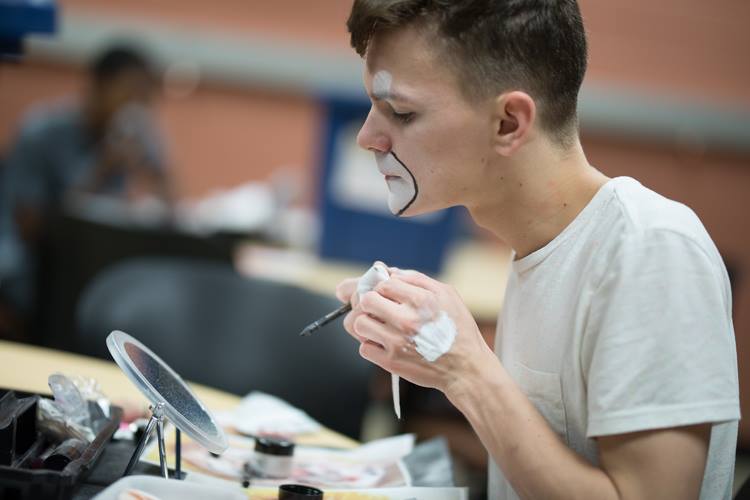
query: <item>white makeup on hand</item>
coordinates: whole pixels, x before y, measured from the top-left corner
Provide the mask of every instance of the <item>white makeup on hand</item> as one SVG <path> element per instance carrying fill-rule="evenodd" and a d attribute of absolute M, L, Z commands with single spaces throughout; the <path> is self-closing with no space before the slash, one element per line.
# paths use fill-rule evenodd
<path fill-rule="evenodd" d="M 417 351 L 423 358 L 429 362 L 435 361 L 450 350 L 454 342 L 457 335 L 457 329 L 454 322 L 445 311 L 441 311 L 436 315 L 431 311 L 427 309 L 422 309 L 420 313 L 422 323 L 413 339 Z M 393 274 L 397 274 L 410 275 L 417 273 L 412 270 L 402 270 L 394 267 L 392 268 Z"/>
<path fill-rule="evenodd" d="M 455 340 L 457 334 L 457 330 L 455 324 L 445 311 L 441 311 L 435 320 L 423 324 L 419 329 L 418 333 L 413 339 L 416 345 L 416 350 L 425 359 L 430 362 L 435 361 L 450 350 Z"/>
<path fill-rule="evenodd" d="M 376 161 L 379 171 L 385 176 L 389 191 L 388 204 L 390 211 L 397 216 L 401 216 L 417 197 L 418 189 L 415 177 L 406 166 L 391 150 L 387 153 L 376 153 Z M 386 100 L 391 96 L 392 76 L 387 70 L 380 70 L 374 75 L 372 83 L 373 95 L 376 99 Z"/>

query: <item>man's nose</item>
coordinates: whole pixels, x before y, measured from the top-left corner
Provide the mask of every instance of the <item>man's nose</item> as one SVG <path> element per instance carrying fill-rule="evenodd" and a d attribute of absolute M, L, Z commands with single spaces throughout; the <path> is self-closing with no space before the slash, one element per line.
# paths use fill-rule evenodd
<path fill-rule="evenodd" d="M 375 152 L 386 153 L 390 151 L 391 147 L 391 143 L 388 137 L 382 129 L 377 124 L 377 120 L 374 116 L 372 109 L 371 109 L 357 136 L 357 144 L 363 149 Z"/>

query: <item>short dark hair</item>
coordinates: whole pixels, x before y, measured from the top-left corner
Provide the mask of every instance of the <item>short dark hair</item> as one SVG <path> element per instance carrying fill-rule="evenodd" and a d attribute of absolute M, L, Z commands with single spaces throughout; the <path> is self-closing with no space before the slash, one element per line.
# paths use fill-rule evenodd
<path fill-rule="evenodd" d="M 433 35 L 443 53 L 461 73 L 460 83 L 462 92 L 469 100 L 484 98 L 514 88 L 529 93 L 539 104 L 540 125 L 564 144 L 577 132 L 577 101 L 587 64 L 587 44 L 581 14 L 576 0 L 355 0 L 347 24 L 351 37 L 351 46 L 364 58 L 372 38 L 377 34 L 409 26 L 413 26 Z"/>
<path fill-rule="evenodd" d="M 89 68 L 89 72 L 94 82 L 98 84 L 110 81 L 125 72 L 132 71 L 139 71 L 153 79 L 154 73 L 151 63 L 146 55 L 141 51 L 130 45 L 120 44 L 122 45 L 114 45 L 107 48 L 95 57 Z"/>

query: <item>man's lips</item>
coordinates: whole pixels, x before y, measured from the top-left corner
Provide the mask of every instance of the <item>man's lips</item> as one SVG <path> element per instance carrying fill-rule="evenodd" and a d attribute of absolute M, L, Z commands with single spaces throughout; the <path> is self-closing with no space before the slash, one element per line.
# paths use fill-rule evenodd
<path fill-rule="evenodd" d="M 380 155 L 376 154 L 377 162 L 377 167 L 379 171 L 385 178 L 385 180 L 394 180 L 398 179 L 403 178 L 402 174 L 399 170 L 397 165 L 392 165 L 393 162 L 388 161 L 388 155 Z"/>

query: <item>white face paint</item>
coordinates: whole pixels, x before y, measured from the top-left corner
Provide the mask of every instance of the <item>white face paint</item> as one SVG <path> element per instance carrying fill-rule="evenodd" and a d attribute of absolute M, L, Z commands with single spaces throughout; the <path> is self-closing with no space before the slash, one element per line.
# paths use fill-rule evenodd
<path fill-rule="evenodd" d="M 424 357 L 428 362 L 433 362 L 449 351 L 454 343 L 457 332 L 455 324 L 445 312 L 442 310 L 436 319 L 422 325 L 419 330 L 418 334 L 413 339 L 418 353 Z"/>
<path fill-rule="evenodd" d="M 390 211 L 396 215 L 401 215 L 412 203 L 416 198 L 418 190 L 415 178 L 406 166 L 395 155 L 392 151 L 387 153 L 376 153 L 376 161 L 379 171 L 385 176 L 389 191 L 388 204 Z M 387 70 L 380 70 L 374 75 L 372 83 L 372 91 L 374 96 L 379 99 L 386 99 L 390 96 L 393 77 Z"/>
<path fill-rule="evenodd" d="M 378 169 L 386 178 L 386 182 L 389 190 L 388 205 L 391 212 L 396 215 L 401 215 L 411 204 L 416 198 L 418 191 L 416 182 L 410 171 L 391 153 L 385 154 L 376 153 L 376 161 Z"/>
<path fill-rule="evenodd" d="M 384 70 L 380 70 L 374 75 L 372 84 L 372 88 L 373 94 L 379 98 L 383 98 L 387 97 L 390 93 L 392 82 L 392 75 L 388 71 Z"/>

